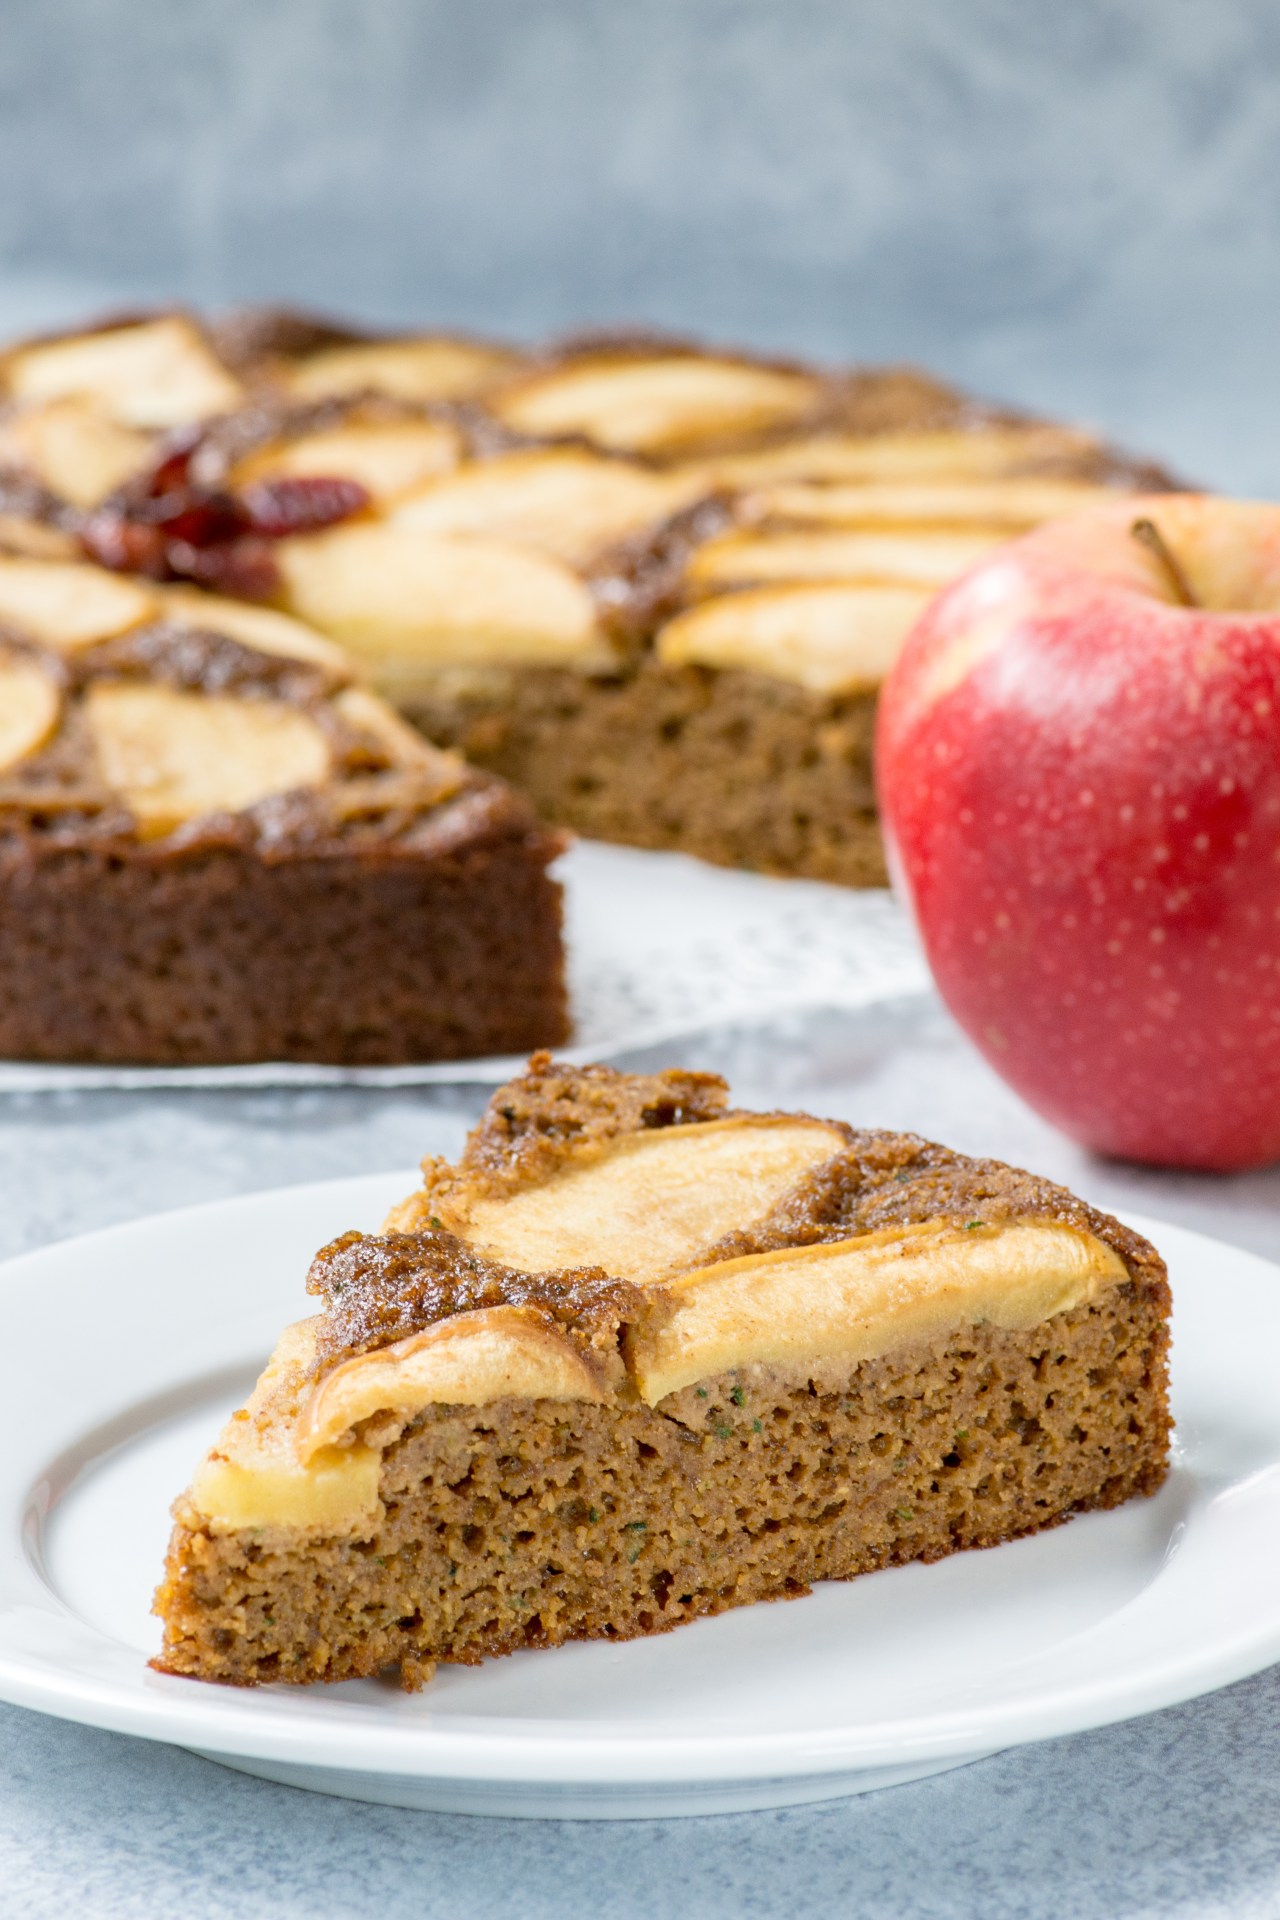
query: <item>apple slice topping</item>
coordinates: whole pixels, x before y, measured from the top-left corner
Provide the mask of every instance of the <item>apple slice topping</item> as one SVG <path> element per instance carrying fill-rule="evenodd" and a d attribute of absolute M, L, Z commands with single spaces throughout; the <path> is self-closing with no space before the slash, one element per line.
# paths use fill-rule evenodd
<path fill-rule="evenodd" d="M 213 354 L 194 325 L 179 314 L 21 348 L 9 356 L 4 371 L 9 395 L 20 402 L 42 402 L 73 395 L 92 398 L 113 418 L 133 428 L 160 429 L 187 424 L 233 408 L 244 399 L 244 391 Z"/>
<path fill-rule="evenodd" d="M 822 1373 L 824 1361 L 844 1368 L 984 1322 L 1009 1331 L 1030 1328 L 1091 1301 L 1129 1277 L 1115 1251 L 1090 1234 L 1050 1221 L 1021 1220 L 978 1230 L 938 1222 L 865 1234 L 846 1241 L 784 1249 L 709 1266 L 676 1278 L 662 1289 L 676 1311 L 633 1334 L 631 1356 L 642 1396 L 651 1406 L 683 1387 L 741 1366 L 766 1365 Z"/>
<path fill-rule="evenodd" d="M 523 548 L 494 540 L 435 537 L 403 525 L 362 523 L 279 544 L 277 555 L 287 605 L 293 612 L 376 665 L 401 655 L 427 663 L 530 663 L 599 666 L 611 657 L 599 633 L 594 603 L 581 580 L 560 562 Z"/>
<path fill-rule="evenodd" d="M 76 506 L 92 507 L 151 465 L 155 444 L 153 436 L 117 422 L 94 402 L 70 396 L 18 412 L 0 424 L 0 466 L 14 466 L 35 476 L 49 491 Z"/>
<path fill-rule="evenodd" d="M 72 652 L 115 636 L 155 616 L 157 602 L 153 590 L 90 565 L 0 556 L 0 620 L 60 651 Z"/>
<path fill-rule="evenodd" d="M 407 400 L 424 402 L 462 398 L 480 391 L 518 363 L 515 356 L 503 349 L 463 339 L 442 336 L 386 341 L 364 342 L 326 348 L 305 357 L 288 367 L 282 376 L 291 393 L 302 400 L 318 400 L 372 391 Z"/>
<path fill-rule="evenodd" d="M 465 777 L 466 768 L 461 756 L 433 745 L 383 699 L 367 687 L 353 686 L 340 691 L 333 700 L 334 709 L 352 728 L 374 740 L 394 768 L 419 775 L 427 775 L 437 783 L 441 793 L 457 788 Z"/>
<path fill-rule="evenodd" d="M 372 423 L 351 423 L 267 446 L 236 467 L 231 477 L 233 488 L 275 476 L 338 476 L 359 482 L 371 500 L 392 500 L 455 466 L 460 456 L 461 438 L 455 427 L 429 420 L 403 420 Z"/>
<path fill-rule="evenodd" d="M 1085 481 L 1017 477 L 991 480 L 848 484 L 784 483 L 761 489 L 747 498 L 743 508 L 750 519 L 762 522 L 774 521 L 859 528 L 977 528 L 997 534 L 1023 531 L 1052 518 L 1087 508 L 1115 497 L 1108 489 Z"/>
<path fill-rule="evenodd" d="M 691 469 L 706 487 L 751 487 L 787 478 L 878 483 L 989 478 L 1085 458 L 1098 453 L 1099 441 L 1081 430 L 1047 425 L 1032 425 L 858 435 L 824 434 L 792 439 L 782 444 L 741 453 L 716 456 L 693 463 Z"/>
<path fill-rule="evenodd" d="M 527 1273 L 596 1265 L 618 1277 L 642 1283 L 690 1267 L 728 1233 L 764 1219 L 805 1174 L 844 1149 L 844 1134 L 820 1121 L 747 1115 L 724 1120 L 674 1126 L 622 1137 L 601 1160 L 563 1170 L 541 1184 L 500 1198 L 475 1201 L 457 1218 L 442 1201 L 443 1223 L 490 1257 Z"/>
<path fill-rule="evenodd" d="M 446 479 L 435 481 L 399 503 L 390 516 L 396 524 L 434 535 L 482 535 L 536 548 L 572 564 L 583 565 L 604 545 L 663 517 L 690 499 L 689 482 L 573 448 L 515 453 L 470 465 Z"/>
<path fill-rule="evenodd" d="M 821 389 L 812 377 L 737 361 L 689 354 L 672 354 L 653 358 L 593 356 L 529 376 L 497 396 L 490 405 L 500 418 L 519 431 L 546 436 L 580 434 L 611 450 L 657 453 L 671 451 L 703 441 L 773 429 L 796 421 L 814 407 Z"/>
<path fill-rule="evenodd" d="M 331 754 L 325 735 L 311 718 L 283 702 L 190 692 L 159 684 L 137 684 L 102 680 L 91 683 L 83 701 L 99 766 L 106 784 L 124 799 L 145 835 L 162 835 L 190 820 L 216 813 L 242 811 L 273 795 L 322 784 L 330 772 Z"/>
<path fill-rule="evenodd" d="M 285 1328 L 245 1407 L 233 1414 L 195 1474 L 189 1496 L 199 1511 L 230 1528 L 276 1526 L 305 1527 L 334 1532 L 376 1515 L 381 1452 L 358 1443 L 314 1451 L 304 1466 L 295 1446 L 297 1414 L 309 1391 L 309 1374 L 315 1359 L 315 1320 L 307 1319 Z"/>
<path fill-rule="evenodd" d="M 158 612 L 181 625 L 223 634 L 261 652 L 311 662 L 343 676 L 351 670 L 344 652 L 300 621 L 278 611 L 185 586 L 159 586 L 153 591 Z"/>
<path fill-rule="evenodd" d="M 823 694 L 866 692 L 878 688 L 896 660 L 908 633 L 933 597 L 930 589 L 873 585 L 822 584 L 751 589 L 707 600 L 674 619 L 657 635 L 657 655 L 663 663 L 751 671 L 794 683 Z"/>
<path fill-rule="evenodd" d="M 53 733 L 60 714 L 60 696 L 52 679 L 38 665 L 15 654 L 0 651 L 0 772 L 7 771 L 43 746 Z"/>
<path fill-rule="evenodd" d="M 410 1420 L 430 1404 L 485 1405 L 507 1398 L 600 1402 L 608 1398 L 601 1364 L 548 1324 L 544 1313 L 516 1306 L 498 1306 L 459 1314 L 398 1342 L 345 1361 L 321 1379 L 303 1407 L 297 1430 L 298 1458 L 307 1462 L 319 1448 L 335 1443 L 364 1420 L 384 1411 Z"/>
<path fill-rule="evenodd" d="M 0 512 L 0 554 L 51 561 L 64 559 L 72 561 L 79 559 L 81 550 L 75 538 L 60 528 L 25 518 L 19 514 Z"/>
<path fill-rule="evenodd" d="M 695 587 L 716 588 L 776 580 L 841 580 L 942 586 L 982 558 L 1005 537 L 1000 531 L 971 532 L 929 530 L 886 532 L 807 531 L 771 533 L 730 532 L 712 539 L 693 552 L 686 576 Z"/>

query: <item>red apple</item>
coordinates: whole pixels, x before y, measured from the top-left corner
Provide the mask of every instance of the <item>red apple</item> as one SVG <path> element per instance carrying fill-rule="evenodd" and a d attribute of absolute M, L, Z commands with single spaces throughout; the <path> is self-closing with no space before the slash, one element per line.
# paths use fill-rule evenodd
<path fill-rule="evenodd" d="M 894 873 L 912 906 L 942 997 L 995 1069 L 1041 1113 L 1094 1150 L 1147 1162 L 1227 1170 L 1280 1159 L 1280 507 L 1184 494 L 1128 499 L 1046 526 L 998 550 L 938 597 L 914 631 L 881 697 L 878 746 L 880 795 Z"/>

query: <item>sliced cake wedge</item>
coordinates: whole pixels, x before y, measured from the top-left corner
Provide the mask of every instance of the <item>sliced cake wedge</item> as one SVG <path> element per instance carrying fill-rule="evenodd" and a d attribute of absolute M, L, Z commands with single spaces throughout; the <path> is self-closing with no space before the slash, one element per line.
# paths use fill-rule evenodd
<path fill-rule="evenodd" d="M 347 1233 L 318 1254 L 307 1281 L 322 1310 L 286 1331 L 247 1405 L 234 1415 L 181 1499 L 156 1609 L 164 1623 L 162 1671 L 239 1684 L 339 1680 L 395 1667 L 411 1689 L 441 1660 L 459 1662 L 579 1638 L 648 1635 L 743 1603 L 802 1594 L 815 1582 L 1004 1542 L 1158 1489 L 1167 1471 L 1168 1285 L 1158 1253 L 1121 1224 L 1035 1176 L 904 1136 L 796 1115 L 730 1110 L 722 1080 L 681 1071 L 630 1077 L 604 1067 L 564 1068 L 537 1054 L 525 1076 L 498 1091 L 456 1165 L 427 1161 L 424 1182 L 377 1234 Z"/>

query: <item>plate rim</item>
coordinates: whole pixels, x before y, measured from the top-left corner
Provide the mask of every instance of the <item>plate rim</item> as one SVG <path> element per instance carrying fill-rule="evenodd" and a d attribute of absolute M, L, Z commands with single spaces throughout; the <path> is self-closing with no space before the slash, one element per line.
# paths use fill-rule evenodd
<path fill-rule="evenodd" d="M 15 1609 L 0 1604 L 0 1699 L 74 1722 L 218 1753 L 408 1778 L 541 1785 L 652 1785 L 839 1776 L 897 1763 L 974 1755 L 1110 1725 L 1195 1698 L 1246 1677 L 1280 1659 L 1280 1614 L 1118 1682 L 1106 1669 L 1087 1684 L 1076 1680 L 987 1707 L 951 1708 L 835 1729 L 696 1733 L 595 1723 L 581 1730 L 544 1719 L 532 1725 L 499 1717 L 451 1715 L 449 1726 L 390 1719 L 380 1724 L 328 1718 L 324 1691 L 210 1689 L 197 1681 L 146 1673 L 137 1687 L 140 1654 L 79 1617 L 40 1570 L 29 1535 L 36 1481 L 27 1464 L 20 1536 L 0 1535 L 0 1574 L 18 1558 L 30 1580 L 39 1584 L 44 1615 L 108 1650 L 105 1666 L 131 1665 L 132 1690 L 111 1671 L 91 1679 L 13 1650 L 6 1625 Z M 317 1194 L 381 1204 L 417 1179 L 414 1169 L 303 1182 L 162 1211 L 46 1244 L 0 1264 L 0 1293 L 86 1250 L 125 1245 L 137 1234 L 179 1232 L 211 1214 L 234 1223 L 255 1208 L 298 1207 Z M 1280 1270 L 1263 1256 L 1204 1233 L 1126 1209 L 1123 1220 L 1175 1251 L 1178 1242 L 1221 1253 L 1280 1279 Z M 1106 1634 L 1114 1620 L 1130 1614 L 1160 1585 L 1157 1577 L 1092 1631 Z"/>

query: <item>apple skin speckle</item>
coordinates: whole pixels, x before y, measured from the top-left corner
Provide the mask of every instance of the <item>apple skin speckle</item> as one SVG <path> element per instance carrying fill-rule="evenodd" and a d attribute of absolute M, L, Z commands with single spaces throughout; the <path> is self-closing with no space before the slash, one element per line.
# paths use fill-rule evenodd
<path fill-rule="evenodd" d="M 994 1067 L 1036 1110 L 1094 1150 L 1147 1163 L 1230 1170 L 1280 1159 L 1280 647 L 1280 508 L 1171 495 L 1125 502 L 1045 527 L 999 551 L 937 598 L 913 633 L 881 697 L 878 746 L 880 796 L 894 876 L 908 897 L 943 999 Z M 1128 530 L 1140 512 L 1154 516 L 1207 605 L 1175 604 Z M 958 678 L 944 666 L 981 617 L 988 642 Z"/>

